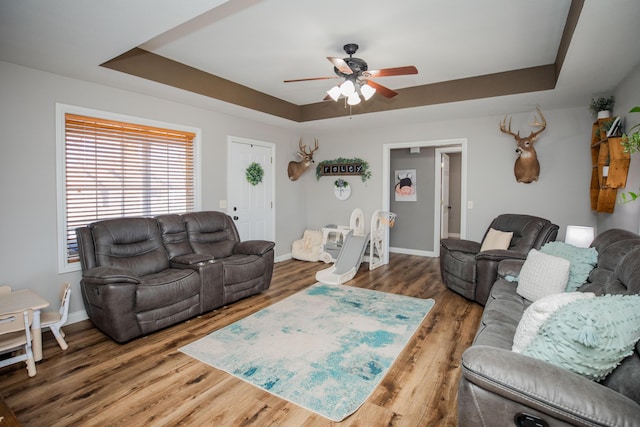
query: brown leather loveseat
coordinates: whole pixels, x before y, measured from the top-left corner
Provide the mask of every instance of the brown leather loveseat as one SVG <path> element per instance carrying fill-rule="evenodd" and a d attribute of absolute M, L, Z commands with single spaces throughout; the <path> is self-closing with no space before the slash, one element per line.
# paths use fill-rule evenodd
<path fill-rule="evenodd" d="M 96 222 L 76 230 L 78 240 L 82 270 L 81 290 L 87 314 L 96 327 L 117 342 L 125 342 L 268 289 L 272 277 L 274 258 L 274 242 L 258 240 L 241 242 L 233 220 L 223 212 L 207 211 L 181 215 L 173 214 L 154 217 L 121 218 Z"/>

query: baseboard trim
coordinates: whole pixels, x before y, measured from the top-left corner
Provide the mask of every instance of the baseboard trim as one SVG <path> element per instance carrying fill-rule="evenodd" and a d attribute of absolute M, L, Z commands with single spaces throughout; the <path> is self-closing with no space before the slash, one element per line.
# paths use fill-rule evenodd
<path fill-rule="evenodd" d="M 292 259 L 292 254 L 290 253 L 282 255 L 275 257 L 274 262 L 277 262 L 275 263 L 286 261 Z"/>
<path fill-rule="evenodd" d="M 88 319 L 88 316 L 85 310 L 81 310 L 75 312 L 69 313 L 67 323 L 65 324 L 71 324 L 79 322 Z"/>
<path fill-rule="evenodd" d="M 437 255 L 432 251 L 419 250 L 403 248 L 391 247 L 390 246 L 389 251 L 392 253 L 397 253 L 410 255 L 414 255 L 426 257 L 436 257 Z"/>

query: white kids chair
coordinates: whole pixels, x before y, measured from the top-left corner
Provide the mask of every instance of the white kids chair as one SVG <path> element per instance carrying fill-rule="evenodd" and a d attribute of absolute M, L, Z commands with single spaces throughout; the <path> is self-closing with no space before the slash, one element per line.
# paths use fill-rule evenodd
<path fill-rule="evenodd" d="M 65 335 L 61 328 L 67 321 L 69 308 L 69 304 L 71 292 L 71 285 L 68 283 L 64 283 L 61 288 L 60 294 L 61 300 L 60 308 L 58 312 L 46 311 L 42 312 L 41 317 L 41 328 L 43 329 L 49 327 L 62 350 L 67 350 L 68 345 L 64 339 Z"/>
<path fill-rule="evenodd" d="M 28 374 L 30 378 L 36 375 L 36 370 L 34 356 L 32 350 L 32 341 L 30 331 L 33 315 L 32 309 L 21 312 L 0 313 L 0 354 L 13 353 L 22 348 L 25 354 L 14 355 L 11 357 L 0 359 L 0 367 L 2 367 L 22 361 L 26 361 Z"/>

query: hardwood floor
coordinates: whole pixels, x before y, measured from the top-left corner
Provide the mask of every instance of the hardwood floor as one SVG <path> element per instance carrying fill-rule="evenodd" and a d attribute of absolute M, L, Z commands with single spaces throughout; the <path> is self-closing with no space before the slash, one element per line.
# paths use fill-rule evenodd
<path fill-rule="evenodd" d="M 422 298 L 434 298 L 436 303 L 415 335 L 371 396 L 357 412 L 340 423 L 335 423 L 272 395 L 181 353 L 178 348 L 313 284 L 316 271 L 328 267 L 322 263 L 310 263 L 291 260 L 276 264 L 271 288 L 265 292 L 124 345 L 114 343 L 86 321 L 65 327 L 69 349 L 63 352 L 49 331 L 43 335 L 44 360 L 37 364 L 37 376 L 29 378 L 22 363 L 0 369 L 0 394 L 24 426 L 97 426 L 116 425 L 139 426 L 356 426 L 456 426 L 456 399 L 461 354 L 471 344 L 483 308 L 449 291 L 441 282 L 437 258 L 392 254 L 389 264 L 371 272 L 364 263 L 357 276 L 348 285 Z"/>

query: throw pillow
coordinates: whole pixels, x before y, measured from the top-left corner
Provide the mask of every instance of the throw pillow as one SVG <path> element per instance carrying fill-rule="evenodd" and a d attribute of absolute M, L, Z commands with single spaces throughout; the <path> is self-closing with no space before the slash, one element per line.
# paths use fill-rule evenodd
<path fill-rule="evenodd" d="M 560 308 L 543 324 L 536 336 L 522 354 L 552 363 L 596 381 L 602 380 L 625 358 L 632 354 L 635 346 L 640 338 L 640 295 L 608 295 L 587 299 L 576 300 Z"/>
<path fill-rule="evenodd" d="M 580 248 L 567 243 L 554 241 L 546 243 L 540 250 L 540 251 L 549 255 L 557 256 L 566 259 L 570 262 L 570 268 L 568 281 L 565 291 L 572 292 L 576 290 L 585 283 L 591 271 L 597 264 L 598 254 L 596 248 Z"/>
<path fill-rule="evenodd" d="M 523 265 L 519 275 L 519 279 L 516 291 L 519 295 L 531 301 L 535 301 L 546 296 L 563 292 L 566 286 L 569 273 L 570 262 L 564 259 L 542 253 L 535 249 L 531 249 Z"/>
<path fill-rule="evenodd" d="M 512 350 L 520 354 L 529 344 L 538 333 L 539 329 L 550 316 L 563 306 L 579 299 L 595 298 L 595 293 L 579 292 L 572 292 L 570 293 L 563 293 L 546 296 L 534 302 L 525 310 L 516 330 L 514 337 Z"/>
<path fill-rule="evenodd" d="M 513 236 L 513 232 L 505 232 L 497 230 L 490 228 L 485 237 L 482 244 L 480 252 L 489 250 L 498 249 L 505 250 L 509 248 L 510 243 Z"/>

